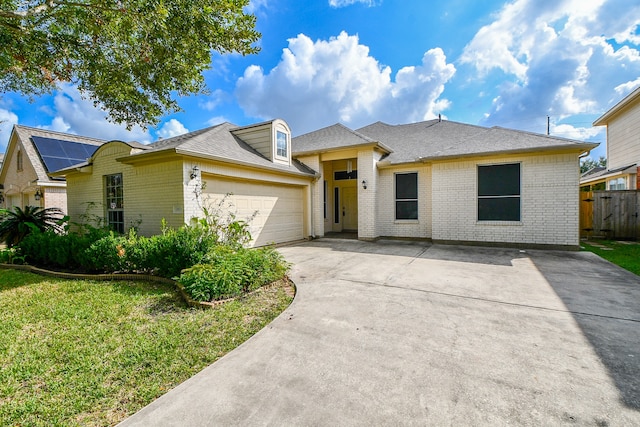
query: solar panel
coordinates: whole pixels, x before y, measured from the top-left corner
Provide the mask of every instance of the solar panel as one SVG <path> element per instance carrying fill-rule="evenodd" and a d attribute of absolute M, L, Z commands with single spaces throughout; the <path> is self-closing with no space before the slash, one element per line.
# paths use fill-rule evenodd
<path fill-rule="evenodd" d="M 31 138 L 48 172 L 51 172 L 72 166 L 84 162 L 93 155 L 99 146 L 94 145 L 37 136 L 32 136 Z"/>

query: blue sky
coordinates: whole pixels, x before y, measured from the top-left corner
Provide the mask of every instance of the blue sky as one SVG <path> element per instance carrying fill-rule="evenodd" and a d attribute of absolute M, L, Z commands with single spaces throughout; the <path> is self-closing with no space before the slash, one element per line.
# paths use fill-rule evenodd
<path fill-rule="evenodd" d="M 356 128 L 379 120 L 393 124 L 431 119 L 440 114 L 446 119 L 487 126 L 498 126 L 544 133 L 549 115 L 552 135 L 603 143 L 591 156 L 604 155 L 605 129 L 592 127 L 591 122 L 640 84 L 640 4 L 635 0 L 449 0 L 445 2 L 417 0 L 252 0 L 247 9 L 257 15 L 257 28 L 262 34 L 259 54 L 247 56 L 213 54 L 211 69 L 204 74 L 211 94 L 183 98 L 178 101 L 185 111 L 163 117 L 158 127 L 126 129 L 107 121 L 103 112 L 82 98 L 74 86 L 64 85 L 56 93 L 32 101 L 18 94 L 1 94 L 0 109 L 0 150 L 4 151 L 12 123 L 17 123 L 94 137 L 149 142 L 227 121 L 241 125 L 274 118 L 285 118 L 296 136 L 337 122 Z"/>

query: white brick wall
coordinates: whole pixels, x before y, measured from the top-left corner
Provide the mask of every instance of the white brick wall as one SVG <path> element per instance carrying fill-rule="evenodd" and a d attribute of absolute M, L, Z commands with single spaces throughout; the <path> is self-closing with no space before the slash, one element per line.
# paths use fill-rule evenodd
<path fill-rule="evenodd" d="M 40 201 L 44 208 L 60 208 L 66 215 L 67 211 L 67 202 L 66 187 L 46 187 L 43 192 L 44 194 L 43 200 Z"/>
<path fill-rule="evenodd" d="M 378 236 L 395 237 L 431 238 L 432 211 L 431 190 L 432 186 L 431 179 L 431 166 L 425 165 L 408 166 L 380 169 L 379 174 L 378 199 Z M 395 220 L 395 175 L 399 172 L 418 172 L 418 220 Z"/>
<path fill-rule="evenodd" d="M 505 243 L 574 246 L 579 245 L 579 205 L 578 192 L 579 170 L 577 154 L 558 154 L 554 155 L 537 155 L 456 161 L 434 163 L 432 169 L 433 192 L 432 196 L 433 210 L 432 236 L 433 240 L 490 242 Z M 477 222 L 477 165 L 510 163 L 521 162 L 521 222 Z"/>
<path fill-rule="evenodd" d="M 180 226 L 184 223 L 182 213 L 174 211 L 173 206 L 182 206 L 182 185 L 181 180 L 182 172 L 181 161 L 162 162 L 136 167 L 119 162 L 115 159 L 128 155 L 132 149 L 124 143 L 112 142 L 100 148 L 96 155 L 90 173 L 70 173 L 67 177 L 67 194 L 69 214 L 72 221 L 79 222 L 87 210 L 88 202 L 94 203 L 95 207 L 89 214 L 102 217 L 106 215 L 105 206 L 104 175 L 123 173 L 124 217 L 125 229 L 138 224 L 140 235 L 149 235 L 158 234 L 161 230 L 161 222 L 163 217 L 170 226 Z"/>
<path fill-rule="evenodd" d="M 359 150 L 357 159 L 358 171 L 358 179 L 356 185 L 358 193 L 358 239 L 373 239 L 379 236 L 377 224 L 378 188 L 378 172 L 376 164 L 380 157 L 380 155 L 372 150 Z M 367 181 L 367 189 L 362 188 L 362 181 Z"/>

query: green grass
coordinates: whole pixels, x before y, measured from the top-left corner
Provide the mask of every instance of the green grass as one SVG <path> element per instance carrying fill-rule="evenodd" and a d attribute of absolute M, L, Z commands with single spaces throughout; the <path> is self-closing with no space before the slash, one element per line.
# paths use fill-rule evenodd
<path fill-rule="evenodd" d="M 242 343 L 262 328 L 288 306 L 291 300 L 282 287 L 273 287 L 210 310 L 188 309 L 171 286 L 151 283 L 74 281 L 46 278 L 28 273 L 11 270 L 0 270 L 0 425 L 45 426 L 114 425 L 199 371 Z"/>
<path fill-rule="evenodd" d="M 634 242 L 625 242 L 621 243 L 616 241 L 599 240 L 597 241 L 582 241 L 581 246 L 586 250 L 594 253 L 609 261 L 640 276 L 640 243 Z M 604 246 L 610 249 L 603 249 L 593 244 Z"/>

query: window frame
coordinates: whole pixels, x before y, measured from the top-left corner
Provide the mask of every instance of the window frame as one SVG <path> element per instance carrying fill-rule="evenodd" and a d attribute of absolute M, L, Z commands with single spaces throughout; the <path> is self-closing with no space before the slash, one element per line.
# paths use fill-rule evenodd
<path fill-rule="evenodd" d="M 108 227 L 119 233 L 124 234 L 124 193 L 123 174 L 120 173 L 105 175 L 104 178 L 105 192 L 104 190 L 105 209 L 106 213 L 105 217 L 105 221 Z M 110 180 L 116 177 L 120 179 L 118 183 L 110 182 Z M 114 193 L 110 193 L 113 188 Z"/>
<path fill-rule="evenodd" d="M 608 181 L 608 186 L 610 191 L 621 190 L 626 190 L 627 188 L 627 181 L 625 177 L 617 177 L 619 178 L 615 178 Z"/>
<path fill-rule="evenodd" d="M 394 172 L 394 217 L 395 221 L 407 221 L 414 222 L 419 220 L 419 175 L 417 171 L 409 171 L 405 172 Z M 411 175 L 415 176 L 415 197 L 399 197 L 398 192 L 398 175 Z M 410 203 L 415 205 L 415 209 L 412 210 L 415 212 L 415 217 L 399 217 L 399 210 L 398 208 L 399 204 L 405 204 Z"/>
<path fill-rule="evenodd" d="M 276 136 L 275 153 L 276 157 L 283 159 L 288 159 L 288 155 L 289 151 L 288 149 L 289 141 L 289 137 L 287 133 L 276 129 Z M 280 145 L 280 138 L 281 134 L 284 138 L 284 149 Z M 281 150 L 283 153 L 282 155 Z"/>
<path fill-rule="evenodd" d="M 510 162 L 508 163 L 480 164 L 476 165 L 476 203 L 477 201 L 476 217 L 477 221 L 482 223 L 493 222 L 501 222 L 520 223 L 522 220 L 522 162 Z M 481 194 L 482 189 L 481 176 L 481 169 L 486 168 L 517 166 L 518 168 L 518 186 L 517 193 L 501 194 Z M 481 201 L 493 200 L 502 204 L 510 199 L 518 201 L 517 217 L 486 217 L 487 213 L 483 209 Z"/>
<path fill-rule="evenodd" d="M 16 157 L 16 169 L 18 172 L 23 171 L 23 165 L 24 161 L 23 158 L 23 154 L 22 150 L 19 149 L 17 152 Z"/>

